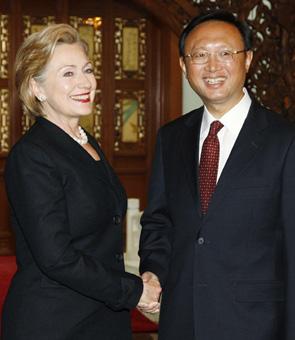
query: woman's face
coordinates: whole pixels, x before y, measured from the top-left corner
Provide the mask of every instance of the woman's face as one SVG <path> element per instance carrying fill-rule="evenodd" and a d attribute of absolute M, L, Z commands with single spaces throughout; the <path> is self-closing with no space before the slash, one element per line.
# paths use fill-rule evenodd
<path fill-rule="evenodd" d="M 46 67 L 44 75 L 44 81 L 36 83 L 34 92 L 37 97 L 42 96 L 46 98 L 42 103 L 43 107 L 43 115 L 53 119 L 58 118 L 66 119 L 77 118 L 90 114 L 92 110 L 96 87 L 96 80 L 93 73 L 93 69 L 92 65 L 81 46 L 77 43 L 73 44 L 61 44 L 56 47 L 52 57 Z"/>

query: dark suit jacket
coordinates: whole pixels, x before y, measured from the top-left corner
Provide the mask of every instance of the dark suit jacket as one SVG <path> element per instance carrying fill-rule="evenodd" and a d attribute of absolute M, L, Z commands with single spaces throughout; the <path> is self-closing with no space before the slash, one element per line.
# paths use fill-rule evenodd
<path fill-rule="evenodd" d="M 198 188 L 198 152 L 199 134 L 203 108 L 193 111 L 160 129 L 158 137 L 151 181 L 148 205 L 142 218 L 142 231 L 140 244 L 141 272 L 151 271 L 159 276 L 163 289 L 160 323 L 159 340 L 295 340 L 295 161 L 294 128 L 284 121 L 276 114 L 253 103 L 220 178 L 206 216 L 201 218 Z"/>
<path fill-rule="evenodd" d="M 38 118 L 37 122 L 30 130 L 13 148 L 8 158 L 5 176 L 9 201 L 12 209 L 12 222 L 16 237 L 16 251 L 18 270 L 12 282 L 4 308 L 3 319 L 3 340 L 56 340 L 131 339 L 130 320 L 128 309 L 136 305 L 140 297 L 142 289 L 141 279 L 133 275 L 124 272 L 122 230 L 122 222 L 126 209 L 126 197 L 125 192 L 98 145 L 93 138 L 89 136 L 92 145 L 100 155 L 101 161 L 97 162 L 77 143 L 62 130 L 44 118 Z"/>

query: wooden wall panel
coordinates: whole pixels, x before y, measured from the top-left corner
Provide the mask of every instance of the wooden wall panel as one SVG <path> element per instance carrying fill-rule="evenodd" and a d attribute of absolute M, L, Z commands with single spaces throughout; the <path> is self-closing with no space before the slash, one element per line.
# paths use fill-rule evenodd
<path fill-rule="evenodd" d="M 32 124 L 25 120 L 13 83 L 13 69 L 14 57 L 18 48 L 25 37 L 25 30 L 29 29 L 23 16 L 27 16 L 30 24 L 37 23 L 64 22 L 71 23 L 71 17 L 84 18 L 102 17 L 102 57 L 101 77 L 97 79 L 99 91 L 96 100 L 96 106 L 100 111 L 102 122 L 100 143 L 106 155 L 121 179 L 129 197 L 139 197 L 141 202 L 141 209 L 145 207 L 150 168 L 153 155 L 156 133 L 160 125 L 181 114 L 181 87 L 180 70 L 178 66 L 178 57 L 175 53 L 177 37 L 167 29 L 165 25 L 157 20 L 146 8 L 127 0 L 110 0 L 106 1 L 86 0 L 81 3 L 75 0 L 1 0 L 0 5 L 0 14 L 7 14 L 9 18 L 9 43 L 10 47 L 8 64 L 9 76 L 5 79 L 0 79 L 0 89 L 9 89 L 10 141 L 10 148 Z M 117 47 L 115 42 L 116 24 L 116 19 L 132 27 L 141 24 L 141 20 L 145 20 L 144 30 L 140 34 L 145 55 L 144 77 L 137 77 L 129 76 L 116 79 L 116 68 L 115 63 Z M 127 142 L 116 144 L 118 140 L 118 132 L 116 128 L 116 121 L 118 113 L 118 90 L 123 98 L 130 96 L 137 98 L 144 115 L 144 138 L 134 143 Z M 9 211 L 4 188 L 3 173 L 7 152 L 0 154 L 0 255 L 14 253 L 14 240 L 10 225 Z"/>

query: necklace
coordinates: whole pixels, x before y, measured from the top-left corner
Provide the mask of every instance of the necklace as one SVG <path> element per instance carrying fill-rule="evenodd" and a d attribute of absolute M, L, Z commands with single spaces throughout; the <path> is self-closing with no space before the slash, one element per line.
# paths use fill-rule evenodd
<path fill-rule="evenodd" d="M 80 137 L 76 137 L 74 136 L 72 137 L 75 141 L 81 145 L 84 145 L 88 143 L 88 139 L 87 135 L 84 130 L 83 130 L 81 126 L 78 126 L 79 133 Z"/>

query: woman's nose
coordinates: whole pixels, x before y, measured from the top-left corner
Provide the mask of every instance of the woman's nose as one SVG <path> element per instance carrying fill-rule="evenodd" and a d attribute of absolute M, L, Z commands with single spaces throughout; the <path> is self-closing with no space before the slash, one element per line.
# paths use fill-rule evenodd
<path fill-rule="evenodd" d="M 81 73 L 79 77 L 78 84 L 79 86 L 84 87 L 90 88 L 91 86 L 91 82 L 87 74 Z"/>

